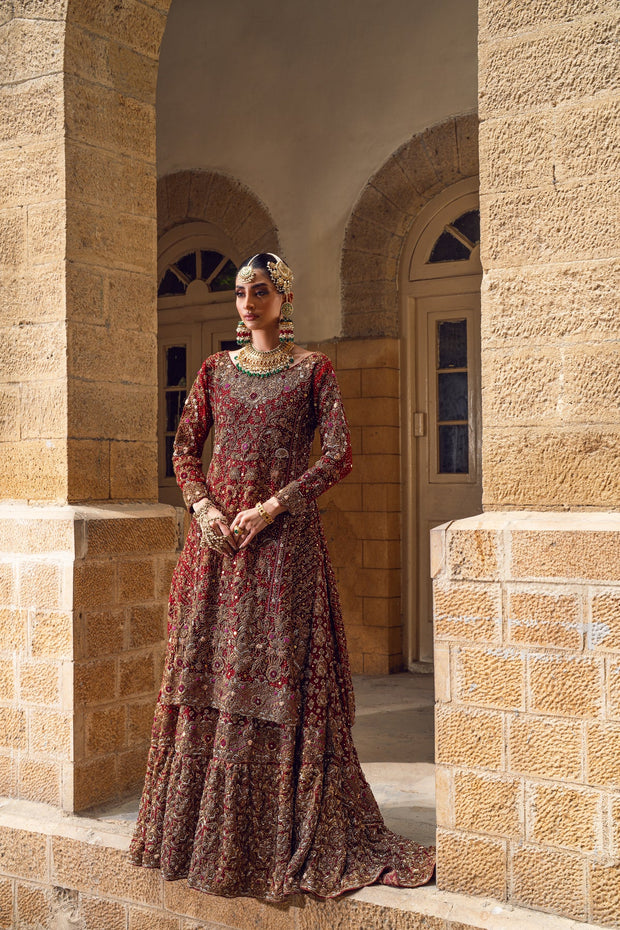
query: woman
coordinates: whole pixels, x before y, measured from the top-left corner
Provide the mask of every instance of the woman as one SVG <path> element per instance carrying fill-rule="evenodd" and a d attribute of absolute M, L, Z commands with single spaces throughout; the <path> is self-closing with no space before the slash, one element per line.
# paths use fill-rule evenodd
<path fill-rule="evenodd" d="M 236 285 L 239 351 L 218 353 L 205 361 L 187 399 L 175 441 L 175 473 L 188 507 L 196 513 L 172 581 L 169 609 L 169 641 L 162 686 L 156 710 L 146 781 L 130 855 L 136 864 L 160 869 L 165 879 L 187 878 L 191 887 L 214 894 L 255 896 L 272 902 L 303 891 L 327 898 L 375 882 L 413 886 L 430 880 L 434 866 L 433 851 L 388 832 L 362 773 L 352 740 L 353 692 L 337 593 L 315 499 L 352 469 L 349 434 L 334 372 L 327 357 L 293 345 L 291 273 L 283 261 L 269 252 L 248 259 L 239 269 Z M 215 445 L 207 477 L 201 469 L 201 452 L 211 428 Z M 315 427 L 319 428 L 323 455 L 311 468 L 307 467 Z"/>

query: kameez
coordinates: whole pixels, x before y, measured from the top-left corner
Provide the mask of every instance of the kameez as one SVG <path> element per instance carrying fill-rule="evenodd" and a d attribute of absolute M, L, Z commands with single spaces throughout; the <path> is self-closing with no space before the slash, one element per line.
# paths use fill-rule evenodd
<path fill-rule="evenodd" d="M 145 785 L 130 854 L 134 864 L 160 869 L 165 880 L 186 878 L 192 888 L 219 895 L 242 895 L 277 901 L 303 891 L 327 898 L 374 882 L 411 887 L 429 881 L 434 869 L 433 851 L 388 831 L 360 767 L 351 735 L 354 713 L 354 698 L 338 595 L 315 499 L 352 469 L 348 426 L 333 369 L 327 357 L 314 352 L 287 370 L 261 379 L 239 372 L 226 351 L 205 360 L 187 400 L 175 441 L 174 468 L 188 507 L 206 496 L 228 519 L 275 494 L 287 509 L 232 558 L 201 546 L 199 521 L 193 520 L 173 577 L 169 605 L 169 638 L 162 685 L 157 704 Z M 204 441 L 213 429 L 213 455 L 206 477 L 200 464 Z M 322 456 L 308 468 L 313 435 L 319 427 Z"/>

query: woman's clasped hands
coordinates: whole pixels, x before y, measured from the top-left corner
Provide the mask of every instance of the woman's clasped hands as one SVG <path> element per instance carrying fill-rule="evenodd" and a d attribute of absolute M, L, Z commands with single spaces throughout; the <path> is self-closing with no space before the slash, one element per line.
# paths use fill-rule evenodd
<path fill-rule="evenodd" d="M 197 520 L 201 528 L 202 538 L 202 545 L 220 552 L 225 555 L 232 556 L 238 551 L 247 547 L 252 541 L 269 523 L 273 522 L 273 517 L 284 509 L 274 497 L 265 503 L 239 512 L 230 524 L 222 514 L 206 502 L 201 508 L 202 500 L 194 506 Z"/>

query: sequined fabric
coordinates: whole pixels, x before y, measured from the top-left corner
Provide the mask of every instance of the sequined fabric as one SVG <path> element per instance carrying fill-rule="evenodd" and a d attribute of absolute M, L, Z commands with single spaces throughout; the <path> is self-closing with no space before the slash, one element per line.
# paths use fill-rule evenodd
<path fill-rule="evenodd" d="M 236 513 L 276 494 L 288 509 L 260 533 L 251 546 L 231 558 L 201 547 L 198 522 L 194 519 L 173 577 L 169 605 L 169 639 L 161 691 L 156 710 L 146 780 L 130 854 L 133 863 L 161 870 L 165 879 L 187 878 L 192 888 L 221 895 L 247 895 L 275 901 L 305 890 L 326 898 L 375 882 L 412 887 L 430 880 L 434 866 L 433 851 L 388 832 L 362 773 L 350 733 L 355 708 L 340 607 L 315 499 L 351 470 L 349 431 L 333 370 L 328 358 L 315 352 L 290 369 L 262 380 L 238 372 L 225 352 L 205 361 L 188 397 L 175 442 L 175 472 L 188 506 L 206 496 L 231 520 Z M 201 450 L 211 429 L 215 448 L 207 476 L 201 471 Z M 320 430 L 322 455 L 312 467 L 307 467 L 315 428 Z"/>

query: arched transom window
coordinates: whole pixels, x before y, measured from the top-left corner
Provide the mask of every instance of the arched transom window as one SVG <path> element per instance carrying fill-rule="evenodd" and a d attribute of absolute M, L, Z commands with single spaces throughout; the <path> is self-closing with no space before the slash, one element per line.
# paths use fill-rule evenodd
<path fill-rule="evenodd" d="M 233 290 L 237 268 L 231 259 L 217 251 L 198 248 L 188 252 L 166 267 L 159 283 L 158 294 L 159 298 L 184 295 L 188 294 L 197 284 L 207 288 L 210 293 Z"/>

